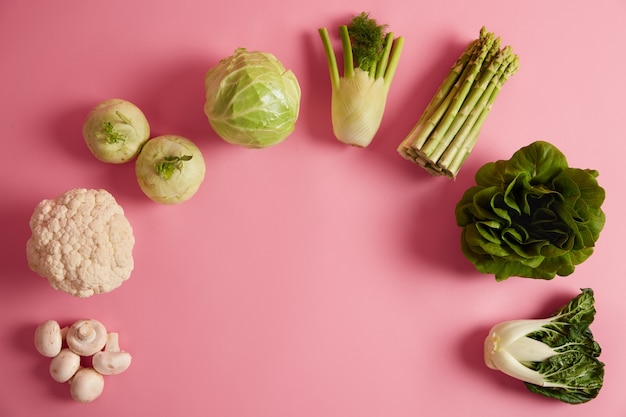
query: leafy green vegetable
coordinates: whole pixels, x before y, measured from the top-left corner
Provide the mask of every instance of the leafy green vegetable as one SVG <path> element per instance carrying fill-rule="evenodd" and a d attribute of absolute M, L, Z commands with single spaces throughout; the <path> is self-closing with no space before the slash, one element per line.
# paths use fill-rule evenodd
<path fill-rule="evenodd" d="M 426 169 L 431 175 L 445 175 L 454 179 L 474 146 L 480 131 L 503 85 L 519 69 L 519 59 L 510 46 L 501 47 L 501 39 L 482 27 L 478 38 L 470 43 L 451 69 L 417 122 L 398 148 L 398 152 L 406 159 L 412 161 Z"/>
<path fill-rule="evenodd" d="M 594 319 L 595 313 L 593 289 L 587 288 L 548 319 L 511 320 L 498 324 L 491 329 L 484 343 L 484 361 L 489 368 L 497 370 L 522 381 L 531 392 L 572 404 L 584 403 L 596 397 L 603 385 L 604 365 L 598 358 L 601 352 L 601 347 L 594 339 L 589 327 Z"/>
<path fill-rule="evenodd" d="M 299 114 L 301 91 L 296 77 L 292 71 L 288 71 L 274 55 L 264 52 L 248 51 L 244 48 L 237 48 L 232 56 L 223 59 L 206 73 L 205 82 L 206 99 L 204 111 L 214 131 L 225 141 L 249 148 L 263 148 L 282 142 L 293 132 Z"/>
<path fill-rule="evenodd" d="M 352 18 L 348 25 L 339 26 L 339 31 L 343 52 L 343 76 L 340 75 L 336 58 L 327 28 L 322 28 L 318 30 L 323 44 L 330 74 L 331 88 L 331 117 L 334 135 L 340 142 L 359 147 L 365 147 L 369 145 L 379 129 L 382 120 L 390 87 L 397 67 L 405 39 L 401 37 L 394 39 L 393 33 L 385 33 L 386 25 L 380 25 L 365 12 Z"/>
<path fill-rule="evenodd" d="M 487 163 L 478 170 L 475 176 L 476 184 L 466 191 L 457 205 L 455 213 L 458 226 L 463 227 L 461 239 L 463 253 L 480 272 L 494 274 L 498 282 L 514 276 L 543 279 L 553 279 L 555 275 L 566 276 L 574 272 L 575 266 L 583 262 L 593 253 L 594 247 L 605 222 L 605 215 L 601 208 L 606 193 L 597 181 L 598 171 L 569 167 L 566 158 L 555 146 L 543 141 L 537 141 L 515 152 L 510 159 Z"/>

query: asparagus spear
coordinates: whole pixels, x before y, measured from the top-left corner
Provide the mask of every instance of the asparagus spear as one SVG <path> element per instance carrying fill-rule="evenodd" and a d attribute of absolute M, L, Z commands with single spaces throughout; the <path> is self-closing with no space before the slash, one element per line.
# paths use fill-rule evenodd
<path fill-rule="evenodd" d="M 473 115 L 467 119 L 460 131 L 451 145 L 447 148 L 447 152 L 439 161 L 439 165 L 451 173 L 458 173 L 463 163 L 468 156 L 475 144 L 482 126 L 491 109 L 493 104 L 503 85 L 519 68 L 519 62 L 517 56 L 509 52 L 504 64 L 504 69 L 496 74 L 490 81 L 489 85 L 478 104 L 473 110 Z"/>
<path fill-rule="evenodd" d="M 399 146 L 398 151 L 405 158 L 421 166 L 433 175 L 445 175 L 451 178 L 455 178 L 463 163 L 473 148 L 483 123 L 489 112 L 504 82 L 517 71 L 519 66 L 517 57 L 510 46 L 501 48 L 501 40 L 483 26 L 477 39 L 469 43 L 465 50 L 453 66 L 416 124 Z"/>

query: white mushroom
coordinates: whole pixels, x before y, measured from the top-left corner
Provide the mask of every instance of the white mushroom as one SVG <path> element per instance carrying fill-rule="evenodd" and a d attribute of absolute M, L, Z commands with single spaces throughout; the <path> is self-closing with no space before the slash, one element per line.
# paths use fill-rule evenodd
<path fill-rule="evenodd" d="M 107 333 L 105 326 L 99 321 L 92 319 L 76 321 L 68 330 L 66 340 L 68 347 L 77 354 L 83 356 L 90 356 L 101 350 L 106 345 Z"/>
<path fill-rule="evenodd" d="M 51 360 L 49 370 L 53 379 L 58 382 L 67 382 L 73 377 L 80 367 L 81 357 L 68 348 L 63 348 L 58 355 Z"/>
<path fill-rule="evenodd" d="M 39 325 L 35 330 L 34 339 L 35 348 L 40 354 L 46 357 L 54 357 L 58 355 L 61 350 L 63 338 L 61 329 L 59 323 L 54 320 L 47 320 Z"/>
<path fill-rule="evenodd" d="M 98 398 L 102 394 L 104 387 L 104 377 L 92 368 L 86 367 L 78 370 L 74 376 L 70 381 L 70 392 L 73 399 L 82 403 L 88 403 Z"/>
<path fill-rule="evenodd" d="M 132 357 L 128 352 L 120 350 L 119 345 L 119 335 L 115 332 L 110 332 L 107 337 L 107 341 L 104 350 L 96 353 L 92 358 L 92 365 L 95 370 L 104 375 L 115 375 L 123 372 L 130 366 Z"/>

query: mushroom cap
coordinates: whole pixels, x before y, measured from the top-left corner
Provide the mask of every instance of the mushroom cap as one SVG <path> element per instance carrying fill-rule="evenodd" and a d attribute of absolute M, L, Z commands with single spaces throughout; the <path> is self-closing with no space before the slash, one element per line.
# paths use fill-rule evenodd
<path fill-rule="evenodd" d="M 55 357 L 60 353 L 62 346 L 62 332 L 59 323 L 54 320 L 47 320 L 39 325 L 36 329 L 34 335 L 34 344 L 37 351 L 42 355 L 46 357 Z"/>
<path fill-rule="evenodd" d="M 92 367 L 98 372 L 104 375 L 115 375 L 124 372 L 130 366 L 132 358 L 130 354 L 124 351 L 117 352 L 99 351 L 92 358 Z"/>
<path fill-rule="evenodd" d="M 81 357 L 68 348 L 63 348 L 58 355 L 51 359 L 49 370 L 53 379 L 58 382 L 68 382 L 76 373 L 80 369 Z"/>
<path fill-rule="evenodd" d="M 70 382 L 70 392 L 73 399 L 82 403 L 88 403 L 98 398 L 102 394 L 104 387 L 104 377 L 92 368 L 81 368 L 76 373 Z"/>
<path fill-rule="evenodd" d="M 78 355 L 85 356 L 90 356 L 101 350 L 105 346 L 107 339 L 107 332 L 105 326 L 97 320 L 93 319 L 87 319 L 85 320 L 79 320 L 72 324 L 68 330 L 66 337 L 66 341 L 69 348 Z"/>
<path fill-rule="evenodd" d="M 130 366 L 132 358 L 130 353 L 121 350 L 119 346 L 119 334 L 116 332 L 112 332 L 107 334 L 107 341 L 104 350 L 100 351 L 93 355 L 92 360 L 92 365 L 95 370 L 104 375 L 114 375 L 124 372 Z"/>

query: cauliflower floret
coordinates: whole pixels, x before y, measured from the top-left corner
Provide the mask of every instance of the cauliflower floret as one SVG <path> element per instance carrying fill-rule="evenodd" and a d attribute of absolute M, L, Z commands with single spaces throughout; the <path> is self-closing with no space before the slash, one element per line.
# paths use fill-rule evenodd
<path fill-rule="evenodd" d="M 118 287 L 129 278 L 134 265 L 132 250 L 135 242 L 132 228 L 122 208 L 108 191 L 102 190 L 80 188 L 70 190 L 53 200 L 45 199 L 38 204 L 30 220 L 31 236 L 26 245 L 29 268 L 41 276 L 48 279 L 52 287 L 78 297 L 85 298 L 96 294 L 110 292 Z"/>

